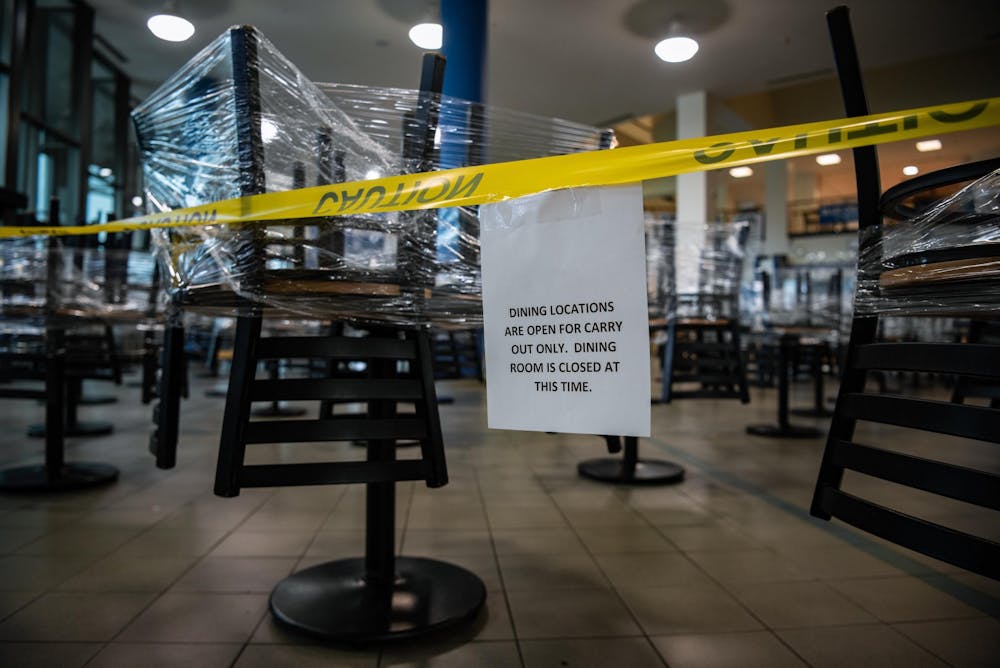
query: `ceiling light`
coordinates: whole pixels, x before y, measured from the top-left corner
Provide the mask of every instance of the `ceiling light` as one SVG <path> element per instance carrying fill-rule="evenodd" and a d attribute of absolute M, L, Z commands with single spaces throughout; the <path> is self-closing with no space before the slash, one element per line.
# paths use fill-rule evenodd
<path fill-rule="evenodd" d="M 657 43 L 654 48 L 655 54 L 662 60 L 666 62 L 677 63 L 689 60 L 696 54 L 699 48 L 698 42 L 691 37 L 683 36 L 671 36 Z"/>
<path fill-rule="evenodd" d="M 187 40 L 194 35 L 195 29 L 191 22 L 179 16 L 172 14 L 157 14 L 149 18 L 147 22 L 147 26 L 152 33 L 160 39 L 173 42 L 182 42 Z"/>
<path fill-rule="evenodd" d="M 141 196 L 137 195 L 131 199 L 132 206 L 138 207 L 142 206 L 143 202 L 143 198 Z"/>
<path fill-rule="evenodd" d="M 839 164 L 841 162 L 841 158 L 839 154 L 833 153 L 828 154 L 821 154 L 816 157 L 816 161 L 819 165 L 823 166 L 827 166 Z"/>
<path fill-rule="evenodd" d="M 939 150 L 942 148 L 942 144 L 940 140 L 936 139 L 930 139 L 917 142 L 916 145 L 917 150 L 921 152 L 927 152 Z"/>
<path fill-rule="evenodd" d="M 413 43 L 421 49 L 430 50 L 438 50 L 442 47 L 443 39 L 443 29 L 440 23 L 421 23 L 413 26 L 409 32 L 409 37 Z"/>
<path fill-rule="evenodd" d="M 903 167 L 902 171 L 904 175 L 909 176 L 913 176 L 919 174 L 919 167 L 912 165 L 908 165 Z"/>
<path fill-rule="evenodd" d="M 102 178 L 107 178 L 111 176 L 113 172 L 111 168 L 107 167 L 103 167 L 98 170 L 98 176 Z"/>
<path fill-rule="evenodd" d="M 751 167 L 747 166 L 739 166 L 733 168 L 729 170 L 729 174 L 734 178 L 745 178 L 753 175 L 753 171 Z"/>

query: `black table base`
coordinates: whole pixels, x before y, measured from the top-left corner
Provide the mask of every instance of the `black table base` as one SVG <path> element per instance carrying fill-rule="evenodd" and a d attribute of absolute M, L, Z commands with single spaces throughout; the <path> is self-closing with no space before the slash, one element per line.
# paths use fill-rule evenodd
<path fill-rule="evenodd" d="M 118 469 L 110 465 L 99 463 L 75 462 L 62 465 L 57 471 L 52 472 L 43 464 L 8 469 L 0 471 L 0 490 L 14 492 L 34 492 L 67 491 L 109 484 L 117 480 L 119 473 Z"/>
<path fill-rule="evenodd" d="M 622 451 L 622 441 L 624 441 L 624 452 L 622 458 L 597 458 L 583 461 L 577 465 L 578 475 L 598 481 L 627 485 L 661 485 L 678 483 L 684 479 L 685 471 L 682 467 L 674 463 L 660 460 L 640 460 L 638 453 L 638 437 L 627 437 L 605 436 L 609 453 L 616 453 Z"/>
<path fill-rule="evenodd" d="M 485 585 L 476 575 L 458 566 L 426 558 L 398 557 L 395 561 L 396 579 L 391 583 L 379 583 L 366 579 L 365 558 L 346 559 L 321 564 L 294 574 L 279 583 L 271 593 L 270 609 L 278 622 L 295 630 L 336 642 L 363 644 L 416 638 L 448 629 L 474 618 L 483 607 L 486 597 Z"/>
<path fill-rule="evenodd" d="M 63 435 L 66 437 L 91 437 L 108 435 L 113 432 L 113 425 L 108 422 L 79 421 L 72 424 L 67 424 L 64 429 Z M 28 436 L 34 438 L 44 438 L 46 434 L 45 426 L 42 424 L 30 425 L 27 431 Z"/>
<path fill-rule="evenodd" d="M 597 458 L 580 462 L 577 467 L 578 473 L 582 476 L 595 480 L 619 484 L 644 485 L 657 485 L 672 484 L 680 482 L 684 479 L 685 471 L 682 467 L 674 463 L 660 460 L 641 460 L 636 462 L 631 471 L 622 458 Z"/>
<path fill-rule="evenodd" d="M 813 438 L 823 436 L 825 431 L 809 426 L 792 425 L 789 421 L 789 403 L 791 364 L 792 349 L 798 347 L 800 343 L 797 336 L 786 334 L 781 337 L 778 346 L 778 360 L 777 371 L 778 375 L 777 418 L 777 424 L 768 424 L 750 425 L 746 427 L 746 433 L 757 436 L 773 438 Z M 822 398 L 822 388 L 820 384 L 818 397 Z M 817 402 L 822 409 L 821 399 Z"/>

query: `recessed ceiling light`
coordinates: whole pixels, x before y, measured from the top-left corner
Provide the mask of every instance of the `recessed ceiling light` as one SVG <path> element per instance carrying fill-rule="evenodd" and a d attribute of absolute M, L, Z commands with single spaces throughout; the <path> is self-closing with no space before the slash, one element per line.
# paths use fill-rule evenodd
<path fill-rule="evenodd" d="M 939 150 L 942 148 L 942 144 L 940 140 L 936 139 L 930 139 L 917 142 L 916 145 L 917 150 L 921 152 L 927 152 Z"/>
<path fill-rule="evenodd" d="M 442 47 L 443 41 L 443 29 L 440 23 L 421 23 L 413 26 L 408 33 L 411 40 L 415 45 L 422 49 L 429 50 L 438 50 Z"/>
<path fill-rule="evenodd" d="M 674 63 L 683 62 L 691 59 L 697 52 L 699 48 L 699 43 L 692 38 L 684 36 L 673 36 L 665 39 L 657 43 L 654 48 L 655 53 L 662 61 Z"/>
<path fill-rule="evenodd" d="M 733 168 L 729 170 L 729 174 L 734 178 L 745 178 L 753 175 L 753 171 L 751 167 L 747 166 L 739 166 Z"/>
<path fill-rule="evenodd" d="M 839 164 L 841 162 L 841 158 L 839 154 L 833 153 L 828 154 L 821 154 L 816 157 L 816 161 L 819 165 L 823 166 L 827 166 Z"/>
<path fill-rule="evenodd" d="M 171 14 L 158 14 L 150 17 L 147 21 L 147 27 L 158 38 L 166 41 L 177 42 L 183 42 L 193 36 L 195 29 L 191 22 L 179 16 Z"/>
<path fill-rule="evenodd" d="M 904 175 L 911 176 L 917 175 L 919 172 L 919 167 L 912 165 L 908 165 L 903 167 L 902 171 Z"/>

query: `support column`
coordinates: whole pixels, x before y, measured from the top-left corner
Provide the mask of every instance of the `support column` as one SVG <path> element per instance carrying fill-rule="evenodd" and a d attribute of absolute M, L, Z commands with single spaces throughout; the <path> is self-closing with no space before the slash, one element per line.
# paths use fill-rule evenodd
<path fill-rule="evenodd" d="M 707 221 L 708 211 L 707 172 L 680 174 L 677 178 L 677 199 L 675 231 L 675 259 L 677 292 L 682 293 L 697 293 L 699 278 L 699 262 L 704 240 L 704 225 Z M 677 96 L 677 139 L 683 139 L 707 136 L 707 95 L 704 90 Z"/>
<path fill-rule="evenodd" d="M 484 98 L 488 26 L 488 0 L 441 0 L 440 7 L 443 32 L 442 54 L 447 60 L 443 94 L 475 102 L 482 102 Z"/>
<path fill-rule="evenodd" d="M 788 210 L 787 206 L 788 189 L 787 164 L 785 160 L 768 161 L 762 165 L 765 171 L 765 241 L 762 253 L 766 255 L 787 254 L 789 248 L 787 227 L 788 221 Z"/>

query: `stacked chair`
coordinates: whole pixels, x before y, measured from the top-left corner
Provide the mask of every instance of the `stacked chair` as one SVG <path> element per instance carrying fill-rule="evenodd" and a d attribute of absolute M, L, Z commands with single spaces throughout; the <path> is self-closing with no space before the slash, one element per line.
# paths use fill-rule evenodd
<path fill-rule="evenodd" d="M 989 536 L 1000 506 L 1000 476 L 996 471 L 996 448 L 1000 440 L 1000 408 L 954 403 L 922 396 L 868 393 L 866 383 L 873 371 L 917 371 L 956 375 L 994 386 L 1000 378 L 1000 347 L 987 341 L 877 342 L 879 322 L 888 317 L 934 320 L 956 318 L 995 319 L 1000 311 L 1000 178 L 998 160 L 954 167 L 917 177 L 882 194 L 875 147 L 854 149 L 859 206 L 859 269 L 855 311 L 840 390 L 812 501 L 811 514 L 824 519 L 837 519 L 896 544 L 994 579 L 1000 579 L 1000 545 Z M 847 114 L 855 117 L 869 113 L 847 9 L 842 7 L 829 12 L 828 21 Z M 908 428 L 908 439 L 881 448 L 876 436 L 856 436 L 856 425 L 862 421 Z M 920 431 L 935 435 L 932 446 L 916 453 L 901 446 L 921 441 Z M 918 498 L 933 499 L 911 511 L 905 503 Z M 979 452 L 956 463 L 955 452 Z M 933 508 L 933 518 L 918 516 Z M 953 513 L 940 512 L 954 506 Z"/>
<path fill-rule="evenodd" d="M 474 209 L 325 217 L 234 227 L 205 226 L 153 232 L 163 264 L 169 268 L 171 305 L 176 312 L 236 318 L 232 361 L 216 471 L 215 494 L 231 498 L 247 487 L 364 484 L 367 492 L 365 556 L 325 563 L 292 575 L 274 588 L 269 605 L 276 620 L 294 630 L 335 641 L 362 643 L 414 637 L 449 628 L 475 617 L 486 599 L 483 583 L 469 571 L 446 562 L 394 555 L 396 482 L 421 480 L 431 489 L 447 484 L 448 478 L 435 389 L 430 326 L 474 329 L 481 324 L 477 215 Z M 598 148 L 601 133 L 594 128 L 480 107 L 440 96 L 444 62 L 437 54 L 424 57 L 419 91 L 312 84 L 252 26 L 229 29 L 133 111 L 151 203 L 165 209 L 315 185 L 328 186 L 321 205 L 343 210 L 354 194 L 339 183 L 433 169 L 461 149 L 462 165 Z M 320 412 L 294 419 L 253 419 L 253 404 L 278 405 L 283 401 L 317 402 Z M 159 465 L 173 466 L 178 446 L 175 438 L 153 444 Z M 330 443 L 361 443 L 366 458 L 349 461 L 332 453 Z M 314 321 L 300 332 L 279 331 L 275 324 L 295 317 Z M 420 452 L 415 458 L 397 459 L 396 445 L 416 441 Z M 262 367 L 307 368 L 306 374 L 262 374 Z"/>

